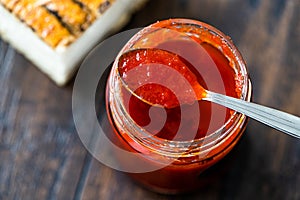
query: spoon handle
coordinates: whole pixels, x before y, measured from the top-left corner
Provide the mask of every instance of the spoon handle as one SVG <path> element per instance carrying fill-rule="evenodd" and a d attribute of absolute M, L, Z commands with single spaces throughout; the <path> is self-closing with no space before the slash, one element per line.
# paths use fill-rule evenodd
<path fill-rule="evenodd" d="M 239 99 L 208 91 L 206 97 L 202 99 L 213 102 L 234 110 L 256 120 L 276 129 L 297 138 L 300 138 L 300 118 L 296 116 L 275 109 L 249 102 Z"/>

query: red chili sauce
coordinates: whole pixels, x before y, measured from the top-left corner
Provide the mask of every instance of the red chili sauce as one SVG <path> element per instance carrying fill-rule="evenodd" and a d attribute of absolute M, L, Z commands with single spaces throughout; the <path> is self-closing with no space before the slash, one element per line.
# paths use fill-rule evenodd
<path fill-rule="evenodd" d="M 138 81 L 139 75 L 130 76 L 129 71 L 144 65 L 149 65 L 148 70 L 142 72 L 150 74 L 161 80 L 167 80 L 180 88 L 182 84 L 168 75 L 156 70 L 151 70 L 149 63 L 156 63 L 173 68 L 179 72 L 193 87 L 199 83 L 205 89 L 238 98 L 240 94 L 237 88 L 236 74 L 230 64 L 229 60 L 224 56 L 220 50 L 205 42 L 186 40 L 170 40 L 160 44 L 154 49 L 146 49 L 136 50 L 121 57 L 119 61 L 119 72 L 122 78 L 127 82 L 133 83 Z M 140 126 L 145 128 L 148 132 L 160 138 L 171 140 L 176 136 L 176 140 L 189 140 L 201 138 L 212 133 L 224 125 L 225 122 L 230 118 L 232 111 L 226 108 L 204 100 L 190 99 L 183 104 L 178 103 L 178 107 L 168 108 L 168 103 L 174 103 L 178 100 L 175 94 L 166 87 L 153 83 L 148 83 L 135 90 L 135 95 L 123 88 L 123 97 L 125 102 L 128 101 L 127 111 L 135 122 Z M 156 104 L 163 106 L 152 106 L 142 100 Z M 195 109 L 199 109 L 200 117 L 195 115 Z M 190 134 L 193 130 L 197 130 L 197 134 Z M 178 131 L 180 125 L 184 131 Z M 151 107 L 151 117 L 149 113 Z"/>

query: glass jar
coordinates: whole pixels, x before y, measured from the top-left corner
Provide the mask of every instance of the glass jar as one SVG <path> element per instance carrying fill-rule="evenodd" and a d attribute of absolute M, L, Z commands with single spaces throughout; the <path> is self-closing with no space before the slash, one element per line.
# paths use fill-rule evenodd
<path fill-rule="evenodd" d="M 135 54 L 136 66 L 140 66 L 138 61 L 145 58 L 147 49 L 162 49 L 169 53 L 163 54 L 156 54 L 146 59 L 162 63 L 168 58 L 170 51 L 181 56 L 179 60 L 197 66 L 191 70 L 200 76 L 196 78 L 205 88 L 211 90 L 248 101 L 251 99 L 251 84 L 245 64 L 239 52 L 232 42 L 231 39 L 215 28 L 202 22 L 188 19 L 171 19 L 155 23 L 141 30 L 122 49 L 113 66 L 107 84 L 106 101 L 107 114 L 114 131 L 112 139 L 117 146 L 128 152 L 132 152 L 132 156 L 116 155 L 120 164 L 130 176 L 143 185 L 155 191 L 166 193 L 180 193 L 194 190 L 204 184 L 200 174 L 221 160 L 236 145 L 245 129 L 248 118 L 244 115 L 211 103 L 200 100 L 186 105 L 179 105 L 175 110 L 156 105 L 146 105 L 149 101 L 143 101 L 143 97 L 134 90 L 130 88 L 120 73 L 119 59 L 126 51 L 144 49 L 146 51 Z M 176 89 L 181 87 L 180 82 L 173 81 Z M 158 80 L 168 79 L 174 75 L 169 74 Z M 158 91 L 150 87 L 148 95 Z M 165 62 L 172 65 L 173 60 Z M 150 80 L 150 83 L 142 83 L 146 85 L 153 84 Z M 159 94 L 155 99 L 163 97 Z M 161 76 L 159 72 L 154 76 Z M 128 59 L 121 64 L 125 65 Z M 139 78 L 139 73 L 134 76 Z"/>

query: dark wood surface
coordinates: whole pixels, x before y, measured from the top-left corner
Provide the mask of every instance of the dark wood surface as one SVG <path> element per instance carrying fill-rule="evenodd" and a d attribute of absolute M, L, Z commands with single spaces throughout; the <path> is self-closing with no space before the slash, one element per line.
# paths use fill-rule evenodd
<path fill-rule="evenodd" d="M 132 182 L 126 175 L 108 168 L 97 161 L 85 150 L 76 132 L 72 116 L 71 104 L 73 80 L 64 88 L 59 88 L 43 74 L 31 63 L 6 43 L 0 40 L 0 199 L 136 199 L 300 199 L 300 140 L 288 136 L 254 121 L 249 122 L 245 135 L 230 157 L 231 166 L 228 171 L 213 184 L 194 193 L 177 196 L 160 195 L 149 191 Z M 194 18 L 211 24 L 230 36 L 246 60 L 253 84 L 253 101 L 283 110 L 300 116 L 300 0 L 156 0 L 150 0 L 146 6 L 135 14 L 124 30 L 144 26 L 161 19 L 176 17 Z"/>

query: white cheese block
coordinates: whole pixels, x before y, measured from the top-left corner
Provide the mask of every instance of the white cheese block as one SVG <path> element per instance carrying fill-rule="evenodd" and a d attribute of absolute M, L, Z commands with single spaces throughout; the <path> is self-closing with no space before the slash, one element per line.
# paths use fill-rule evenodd
<path fill-rule="evenodd" d="M 47 44 L 41 39 L 24 23 L 19 20 L 16 16 L 12 14 L 0 4 L 0 32 L 1 38 L 9 43 L 31 61 L 42 71 L 46 74 L 56 83 L 61 86 L 67 83 L 77 69 L 80 62 L 89 51 L 101 40 L 110 33 L 119 29 L 128 21 L 131 14 L 145 2 L 145 0 L 116 0 L 105 12 L 105 13 L 95 20 L 89 28 L 85 30 L 81 36 L 68 46 L 64 47 L 53 48 Z"/>

